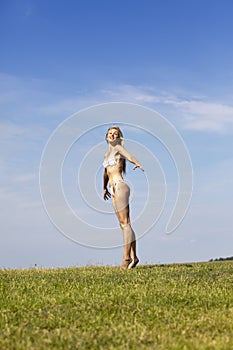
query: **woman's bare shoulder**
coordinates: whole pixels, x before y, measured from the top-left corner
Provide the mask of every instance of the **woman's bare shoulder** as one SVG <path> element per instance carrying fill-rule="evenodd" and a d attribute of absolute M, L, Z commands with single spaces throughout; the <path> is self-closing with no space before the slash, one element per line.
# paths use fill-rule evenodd
<path fill-rule="evenodd" d="M 104 158 L 108 158 L 109 154 L 109 151 L 108 151 L 104 154 Z"/>
<path fill-rule="evenodd" d="M 121 153 L 121 151 L 124 151 L 124 148 L 120 145 L 119 144 L 115 146 L 115 152 L 118 153 L 118 152 Z"/>

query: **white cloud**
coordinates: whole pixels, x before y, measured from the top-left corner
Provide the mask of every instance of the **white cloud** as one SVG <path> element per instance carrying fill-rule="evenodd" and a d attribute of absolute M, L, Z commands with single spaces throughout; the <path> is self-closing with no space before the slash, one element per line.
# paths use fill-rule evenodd
<path fill-rule="evenodd" d="M 24 120 L 27 118 L 35 122 L 35 119 L 48 122 L 48 118 L 58 123 L 79 110 L 97 104 L 109 102 L 126 102 L 140 104 L 162 111 L 165 116 L 171 120 L 181 128 L 196 131 L 205 131 L 217 133 L 233 132 L 233 106 L 217 101 L 209 101 L 207 97 L 201 96 L 197 97 L 196 94 L 184 93 L 179 90 L 175 91 L 162 90 L 156 86 L 121 84 L 104 88 L 90 92 L 86 91 L 77 92 L 69 96 L 60 96 L 52 92 L 56 82 L 31 79 L 31 81 L 8 75 L 0 74 L 0 93 L 1 115 L 8 117 L 14 116 L 15 121 L 18 118 Z M 15 128 L 14 133 L 24 132 L 23 130 Z"/>
<path fill-rule="evenodd" d="M 233 132 L 233 107 L 222 103 L 214 102 L 210 102 L 202 96 L 201 100 L 195 96 L 193 97 L 187 96 L 187 98 L 180 98 L 178 93 L 177 96 L 173 93 L 158 90 L 152 87 L 126 85 L 122 85 L 111 89 L 106 89 L 101 91 L 106 95 L 122 101 L 137 103 L 149 104 L 151 107 L 156 109 L 156 105 L 171 106 L 174 108 L 174 114 L 176 115 L 178 122 L 181 121 L 179 127 L 196 131 L 221 132 Z"/>
<path fill-rule="evenodd" d="M 12 181 L 16 183 L 22 183 L 29 182 L 36 179 L 37 178 L 37 174 L 31 173 L 26 173 L 24 174 L 23 174 L 13 177 Z"/>
<path fill-rule="evenodd" d="M 219 103 L 211 103 L 207 101 L 197 101 L 193 100 L 189 101 L 173 101 L 166 102 L 171 104 L 182 114 L 182 118 L 184 122 L 184 128 L 193 130 L 206 131 L 220 132 L 233 131 L 233 107 Z"/>
<path fill-rule="evenodd" d="M 13 123 L 9 121 L 0 121 L 0 132 L 2 136 L 0 137 L 6 139 L 25 134 L 27 132 L 27 128 L 21 126 L 15 123 Z"/>
<path fill-rule="evenodd" d="M 113 88 L 107 89 L 102 89 L 101 92 L 103 95 L 111 97 L 119 101 L 125 101 L 139 103 L 158 103 L 161 101 L 161 97 L 155 93 L 154 89 L 150 87 L 145 87 L 135 86 L 127 84 L 123 84 L 125 85 L 120 85 Z"/>

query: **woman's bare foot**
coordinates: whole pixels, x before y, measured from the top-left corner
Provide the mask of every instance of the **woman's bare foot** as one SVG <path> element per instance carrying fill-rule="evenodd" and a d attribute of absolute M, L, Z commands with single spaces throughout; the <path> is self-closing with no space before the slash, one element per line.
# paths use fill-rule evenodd
<path fill-rule="evenodd" d="M 125 270 L 129 268 L 129 266 L 132 262 L 133 260 L 130 258 L 126 259 L 123 259 L 122 261 L 121 268 Z"/>
<path fill-rule="evenodd" d="M 128 266 L 128 270 L 129 269 L 135 268 L 138 263 L 139 263 L 139 260 L 136 256 L 135 259 L 134 257 Z"/>

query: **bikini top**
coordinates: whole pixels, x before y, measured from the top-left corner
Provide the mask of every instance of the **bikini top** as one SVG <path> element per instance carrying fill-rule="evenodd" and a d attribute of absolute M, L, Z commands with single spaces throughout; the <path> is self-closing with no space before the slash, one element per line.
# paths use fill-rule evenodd
<path fill-rule="evenodd" d="M 103 166 L 106 168 L 109 166 L 117 165 L 117 162 L 116 162 L 114 154 L 110 154 L 107 158 L 104 159 Z"/>

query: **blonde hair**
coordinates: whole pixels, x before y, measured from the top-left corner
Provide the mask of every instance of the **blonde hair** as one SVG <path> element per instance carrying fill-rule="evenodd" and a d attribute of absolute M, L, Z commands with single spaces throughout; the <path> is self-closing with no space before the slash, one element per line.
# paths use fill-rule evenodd
<path fill-rule="evenodd" d="M 108 142 L 107 139 L 108 134 L 110 130 L 115 129 L 118 131 L 119 135 L 120 144 L 123 148 L 124 146 L 124 141 L 123 134 L 121 130 L 118 126 L 111 126 L 113 127 L 109 127 L 106 134 L 105 138 L 106 142 Z M 122 170 L 124 174 L 125 172 L 126 174 L 126 162 L 125 158 L 122 158 L 123 162 Z"/>

